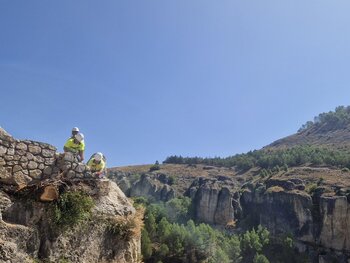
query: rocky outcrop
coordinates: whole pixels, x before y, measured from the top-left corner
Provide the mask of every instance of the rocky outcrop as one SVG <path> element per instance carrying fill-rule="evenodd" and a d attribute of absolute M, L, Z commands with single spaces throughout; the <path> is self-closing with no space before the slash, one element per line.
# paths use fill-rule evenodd
<path fill-rule="evenodd" d="M 137 213 L 128 199 L 114 182 L 107 180 L 95 180 L 89 172 L 85 164 L 80 163 L 70 154 L 57 154 L 53 146 L 38 142 L 16 140 L 0 128 L 0 262 L 12 263 L 23 262 L 31 262 L 35 259 L 40 259 L 52 262 L 59 262 L 63 260 L 70 262 L 104 262 L 135 263 L 140 261 L 140 238 L 141 216 Z M 58 197 L 67 192 L 82 192 L 91 197 L 94 203 L 91 219 L 67 229 L 57 229 L 53 224 L 53 214 L 52 205 Z M 122 234 L 117 230 L 121 223 L 128 226 L 128 235 Z"/>
<path fill-rule="evenodd" d="M 116 181 L 125 194 L 131 197 L 142 196 L 148 197 L 156 201 L 168 201 L 171 199 L 176 197 L 176 192 L 172 186 L 171 187 L 172 182 L 169 176 L 161 173 L 143 173 L 137 177 L 133 174 L 120 172 L 109 173 L 109 177 L 113 180 Z"/>
<path fill-rule="evenodd" d="M 320 234 L 318 238 L 320 245 L 340 251 L 344 250 L 350 253 L 350 205 L 348 200 L 346 196 L 334 196 L 332 197 L 321 197 L 319 206 L 321 218 L 320 217 L 322 226 Z"/>
<path fill-rule="evenodd" d="M 264 185 L 259 185 L 252 189 L 246 188 L 243 192 L 240 200 L 243 210 L 243 218 L 247 219 L 252 225 L 260 224 L 268 228 L 268 229 L 272 235 L 291 234 L 299 239 L 304 241 L 313 242 L 313 235 L 312 230 L 313 223 L 312 212 L 313 206 L 311 197 L 303 192 L 294 190 L 289 192 L 279 186 L 272 186 L 266 189 Z"/>
<path fill-rule="evenodd" d="M 109 219 L 118 218 L 132 220 L 135 215 L 135 210 L 125 196 L 113 181 L 90 181 L 88 185 L 87 182 L 82 180 L 72 185 L 71 191 L 83 190 L 89 193 L 95 201 L 95 206 L 93 210 L 92 220 L 62 232 L 57 233 L 52 228 L 52 215 L 50 212 L 50 204 L 32 200 L 26 201 L 14 198 L 9 203 L 9 198 L 2 198 L 1 203 L 2 207 L 6 207 L 2 210 L 3 219 L 0 223 L 1 232 L 0 236 L 0 240 L 6 241 L 7 247 L 0 248 L 0 262 L 24 262 L 32 258 L 37 258 L 49 260 L 52 262 L 58 262 L 62 259 L 66 259 L 70 262 L 114 262 L 123 263 L 138 262 L 140 253 L 140 236 L 124 237 L 109 231 L 112 221 Z M 19 254 L 24 261 L 10 261 L 15 259 Z"/>
<path fill-rule="evenodd" d="M 291 187 L 290 181 L 283 183 L 279 180 L 266 181 L 266 184 L 248 185 L 244 190 L 241 197 L 241 203 L 243 210 L 243 218 L 253 225 L 261 224 L 267 228 L 273 236 L 279 236 L 288 234 L 292 234 L 299 244 L 303 244 L 302 249 L 312 251 L 316 250 L 315 254 L 320 256 L 320 262 L 347 262 L 350 257 L 350 221 L 349 216 L 350 206 L 348 196 L 328 196 L 330 193 L 322 195 L 325 190 L 321 187 L 317 188 L 311 196 L 303 191 L 296 190 L 297 186 Z"/>
<path fill-rule="evenodd" d="M 226 225 L 226 224 L 235 220 L 235 215 L 237 216 L 241 211 L 238 199 L 239 199 L 239 195 L 234 189 L 234 183 L 228 178 L 223 177 L 218 179 L 200 178 L 195 179 L 186 194 L 188 196 L 192 198 L 195 217 L 197 221 L 213 224 Z"/>
<path fill-rule="evenodd" d="M 130 189 L 130 196 L 146 196 L 154 198 L 155 200 L 166 201 L 167 201 L 175 197 L 175 193 L 173 189 L 168 184 L 164 184 L 158 180 L 154 180 L 145 174 L 141 176 L 140 180 L 139 180 L 132 185 Z"/>

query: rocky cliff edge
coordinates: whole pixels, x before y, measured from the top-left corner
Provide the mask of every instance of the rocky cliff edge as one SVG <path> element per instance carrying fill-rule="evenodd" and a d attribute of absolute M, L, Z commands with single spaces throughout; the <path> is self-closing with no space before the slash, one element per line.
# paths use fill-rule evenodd
<path fill-rule="evenodd" d="M 14 263 L 27 262 L 105 262 L 132 263 L 140 262 L 140 228 L 142 224 L 142 213 L 135 210 L 130 201 L 113 181 L 106 180 L 97 180 L 88 176 L 89 174 L 85 165 L 76 161 L 73 156 L 57 154 L 56 148 L 48 144 L 26 140 L 16 140 L 4 130 L 0 128 L 0 262 Z M 68 211 L 73 211 L 80 220 L 74 223 L 61 217 L 66 215 L 61 211 L 62 207 Z M 88 199 L 92 207 L 87 213 L 84 209 L 88 207 L 80 196 Z M 74 203 L 70 202 L 69 196 L 75 196 Z M 75 208 L 82 209 L 76 212 Z M 82 214 L 83 209 L 86 213 Z"/>

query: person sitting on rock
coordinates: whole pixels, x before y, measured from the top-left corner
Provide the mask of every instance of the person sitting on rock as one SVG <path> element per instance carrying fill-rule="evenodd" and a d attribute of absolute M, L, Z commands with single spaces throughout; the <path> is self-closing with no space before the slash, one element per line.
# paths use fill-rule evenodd
<path fill-rule="evenodd" d="M 69 138 L 65 144 L 64 147 L 64 152 L 71 152 L 77 155 L 77 157 L 80 162 L 84 160 L 84 149 L 85 151 L 84 135 L 81 133 L 76 133 L 78 134 L 74 135 L 74 138 Z"/>
<path fill-rule="evenodd" d="M 73 127 L 72 129 L 72 133 L 71 138 L 74 139 L 74 136 L 80 132 L 78 127 Z"/>
<path fill-rule="evenodd" d="M 89 160 L 87 164 L 87 165 L 92 173 L 99 178 L 103 178 L 105 176 L 106 170 L 106 159 L 104 155 L 100 152 L 96 152 L 98 153 L 93 154 Z"/>

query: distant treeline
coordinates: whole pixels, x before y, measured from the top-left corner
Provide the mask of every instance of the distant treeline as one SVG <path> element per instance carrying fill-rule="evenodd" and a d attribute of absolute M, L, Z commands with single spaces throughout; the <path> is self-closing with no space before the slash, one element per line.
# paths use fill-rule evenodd
<path fill-rule="evenodd" d="M 322 113 L 315 117 L 313 121 L 309 121 L 304 124 L 298 131 L 299 132 L 306 130 L 312 127 L 319 126 L 327 126 L 328 130 L 333 130 L 345 128 L 350 124 L 350 106 L 344 107 L 346 106 L 339 106 L 337 107 L 336 107 L 335 111 L 331 111 L 327 113 Z"/>
<path fill-rule="evenodd" d="M 173 156 L 167 157 L 163 163 L 172 164 L 184 164 L 193 165 L 200 164 L 223 167 L 235 167 L 241 170 L 247 170 L 253 167 L 259 167 L 267 169 L 271 169 L 277 167 L 288 167 L 299 166 L 305 164 L 336 166 L 341 168 L 345 167 L 350 168 L 350 150 L 342 150 L 332 149 L 325 147 L 310 146 L 306 145 L 307 146 L 297 146 L 284 149 L 256 150 L 243 154 L 239 154 L 224 158 L 217 157 L 211 158 L 191 157 Z"/>

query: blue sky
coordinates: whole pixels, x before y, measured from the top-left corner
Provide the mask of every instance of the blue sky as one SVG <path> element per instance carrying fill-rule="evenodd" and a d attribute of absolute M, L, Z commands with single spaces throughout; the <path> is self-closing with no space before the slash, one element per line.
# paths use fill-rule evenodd
<path fill-rule="evenodd" d="M 109 166 L 152 163 L 162 161 L 169 155 L 198 156 L 225 156 L 257 149 L 275 140 L 293 133 L 304 123 L 319 113 L 332 110 L 339 105 L 349 105 L 350 91 L 350 28 L 350 1 L 301 0 L 286 1 L 254 0 L 236 1 L 178 0 L 174 1 L 154 0 L 143 1 L 123 0 L 68 0 L 54 1 L 0 0 L 0 125 L 17 138 L 41 141 L 53 144 L 61 150 L 73 126 L 78 126 L 86 136 L 86 156 L 100 150 L 107 155 Z"/>

